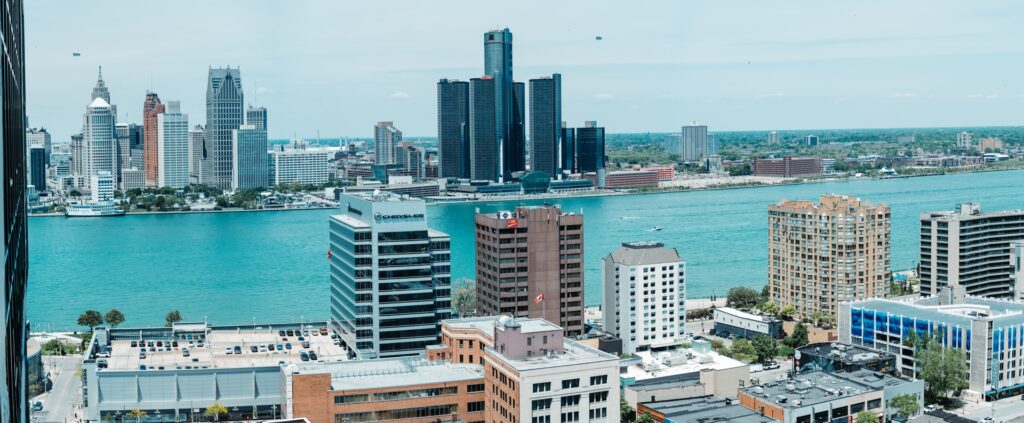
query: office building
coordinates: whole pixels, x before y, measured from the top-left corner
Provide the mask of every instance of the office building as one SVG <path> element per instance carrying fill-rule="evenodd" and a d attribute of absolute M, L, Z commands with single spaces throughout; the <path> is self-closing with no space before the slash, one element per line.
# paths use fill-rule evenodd
<path fill-rule="evenodd" d="M 122 177 L 120 186 L 122 191 L 125 191 L 133 189 L 143 189 L 146 187 L 145 182 L 145 174 L 144 170 L 133 167 L 132 168 L 122 169 L 121 173 Z"/>
<path fill-rule="evenodd" d="M 157 93 L 151 92 L 147 92 L 144 103 L 143 108 L 144 146 L 144 169 L 146 173 L 147 186 L 156 186 L 159 179 L 159 173 L 158 120 L 157 116 L 165 111 L 165 107 L 161 102 Z"/>
<path fill-rule="evenodd" d="M 271 185 L 292 184 L 322 184 L 327 182 L 329 178 L 328 169 L 328 161 L 332 156 L 332 152 L 321 148 L 309 148 L 302 144 L 297 144 L 289 148 L 276 148 L 271 151 L 268 172 Z"/>
<path fill-rule="evenodd" d="M 51 134 L 44 128 L 33 128 L 26 131 L 26 146 L 30 147 L 39 145 L 44 147 L 45 153 L 46 165 L 49 165 L 51 160 L 50 156 L 52 152 L 52 143 Z"/>
<path fill-rule="evenodd" d="M 891 276 L 890 242 L 891 218 L 889 206 L 875 205 L 857 198 L 830 194 L 821 196 L 818 204 L 808 201 L 782 201 L 769 207 L 768 234 L 768 274 L 771 300 L 779 307 L 793 305 L 799 317 L 808 317 L 818 311 L 835 317 L 839 303 L 862 298 L 887 296 Z"/>
<path fill-rule="evenodd" d="M 480 213 L 475 216 L 476 241 L 477 308 L 480 314 L 540 318 L 556 322 L 564 329 L 567 336 L 574 336 L 583 333 L 584 290 L 582 285 L 583 251 L 583 215 L 565 212 L 554 206 L 535 207 L 519 207 L 512 211 L 500 211 L 496 213 Z"/>
<path fill-rule="evenodd" d="M 586 121 L 584 127 L 575 129 L 575 136 L 577 155 L 577 163 L 576 167 L 578 173 L 586 173 L 590 172 L 601 173 L 605 172 L 606 161 L 605 146 L 605 128 L 598 126 L 596 121 Z"/>
<path fill-rule="evenodd" d="M 779 144 L 780 141 L 780 137 L 779 133 L 775 131 L 771 131 L 768 135 L 768 144 L 771 145 L 775 145 Z"/>
<path fill-rule="evenodd" d="M 391 121 L 383 121 L 377 123 L 374 127 L 374 151 L 376 164 L 392 164 L 396 162 L 395 148 L 402 140 L 402 135 L 401 131 L 397 129 Z"/>
<path fill-rule="evenodd" d="M 189 130 L 188 115 L 181 113 L 179 101 L 168 101 L 165 112 L 158 115 L 158 187 L 182 188 L 189 185 L 189 139 L 188 134 Z"/>
<path fill-rule="evenodd" d="M 112 108 L 101 97 L 97 97 L 87 108 L 83 121 L 83 143 L 82 172 L 81 176 L 91 181 L 91 177 L 103 171 L 109 175 L 113 175 L 116 169 L 118 160 L 118 151 L 116 147 L 116 136 Z M 90 190 L 95 190 L 95 186 L 89 185 Z"/>
<path fill-rule="evenodd" d="M 956 144 L 958 148 L 965 149 L 970 149 L 973 144 L 973 138 L 971 133 L 965 131 L 957 134 Z"/>
<path fill-rule="evenodd" d="M 420 354 L 426 346 L 439 342 L 440 321 L 451 316 L 450 287 L 450 239 L 448 235 L 428 228 L 426 217 L 426 203 L 422 200 L 384 192 L 347 194 L 339 198 L 340 214 L 330 216 L 329 254 L 331 289 L 331 323 L 339 332 L 342 341 L 358 359 Z"/>
<path fill-rule="evenodd" d="M 549 77 L 534 79 L 529 80 L 530 122 L 530 143 L 531 171 L 539 171 L 545 173 L 554 179 L 561 179 L 561 143 L 562 127 L 561 104 L 561 75 L 556 73 Z"/>
<path fill-rule="evenodd" d="M 602 259 L 602 267 L 604 326 L 605 330 L 622 339 L 622 352 L 631 354 L 641 350 L 670 347 L 681 342 L 685 329 L 686 304 L 685 277 L 686 263 L 674 248 L 666 248 L 664 244 L 653 242 L 627 242 Z"/>
<path fill-rule="evenodd" d="M 620 379 L 623 390 L 623 397 L 630 406 L 636 410 L 641 403 L 659 400 L 677 400 L 707 396 L 726 397 L 735 396 L 738 388 L 750 384 L 750 365 L 714 352 L 708 340 L 694 340 L 691 347 L 674 349 L 657 352 L 651 351 L 641 351 L 622 361 Z"/>
<path fill-rule="evenodd" d="M 715 335 L 722 337 L 731 337 L 752 339 L 758 336 L 766 336 L 772 339 L 778 339 L 784 336 L 783 321 L 768 315 L 753 314 L 729 307 L 715 307 L 713 313 Z"/>
<path fill-rule="evenodd" d="M 28 411 L 26 346 L 29 330 L 25 315 L 25 298 L 28 274 L 26 198 L 25 141 L 25 79 L 23 10 L 21 0 L 3 0 L 0 14 L 4 22 L 0 34 L 0 58 L 0 84 L 0 108 L 3 112 L 0 133 L 2 145 L 2 171 L 5 182 L 2 189 L 3 235 L 4 281 L 5 294 L 0 297 L 0 319 L 4 332 L 0 340 L 0 420 L 13 423 L 27 423 L 29 415 Z"/>
<path fill-rule="evenodd" d="M 564 172 L 574 174 L 578 173 L 577 164 L 577 155 L 578 153 L 576 139 L 576 133 L 574 128 L 568 127 L 564 121 L 561 124 L 561 136 L 560 134 L 561 143 L 559 147 L 561 154 L 561 159 L 560 166 Z"/>
<path fill-rule="evenodd" d="M 27 163 L 28 175 L 28 181 L 29 185 L 33 185 L 37 191 L 43 191 L 47 190 L 46 165 L 46 149 L 41 145 L 34 145 L 29 148 L 29 159 Z"/>
<path fill-rule="evenodd" d="M 121 179 L 121 173 L 123 169 L 128 169 L 133 167 L 142 169 L 144 165 L 143 159 L 144 153 L 144 127 L 137 124 L 125 123 L 117 123 L 115 127 L 118 150 L 118 164 L 117 168 L 118 172 L 116 176 L 119 182 Z"/>
<path fill-rule="evenodd" d="M 681 159 L 685 162 L 690 163 L 699 163 L 706 157 L 712 154 L 708 147 L 708 134 L 706 125 L 698 125 L 695 121 L 689 125 L 682 126 L 679 142 L 679 150 L 675 152 L 680 155 Z"/>
<path fill-rule="evenodd" d="M 268 117 L 266 107 L 258 106 L 255 107 L 250 105 L 246 110 L 246 124 L 254 126 L 258 130 L 267 131 L 267 121 Z"/>
<path fill-rule="evenodd" d="M 470 137 L 469 110 L 470 104 L 469 83 L 465 81 L 442 79 L 437 84 L 439 170 L 439 177 L 446 178 L 470 178 Z"/>
<path fill-rule="evenodd" d="M 403 174 L 417 178 L 424 178 L 426 155 L 424 148 L 415 146 L 412 142 L 401 142 L 395 148 L 395 164 L 399 165 L 400 169 Z"/>
<path fill-rule="evenodd" d="M 481 180 L 498 181 L 501 163 L 500 156 L 502 152 L 499 143 L 500 139 L 497 133 L 495 99 L 495 78 L 485 77 L 471 79 L 469 86 L 470 98 L 469 118 L 470 138 L 470 178 L 474 180 Z"/>
<path fill-rule="evenodd" d="M 269 187 L 268 174 L 268 160 L 267 137 L 266 131 L 251 124 L 246 124 L 233 131 L 232 150 L 233 161 L 232 180 L 232 189 L 234 190 Z"/>
<path fill-rule="evenodd" d="M 821 342 L 806 345 L 797 349 L 800 353 L 800 357 L 795 359 L 797 373 L 805 373 L 813 371 L 834 372 L 852 372 L 860 370 L 867 370 L 899 376 L 897 360 L 896 355 L 886 352 L 855 345 L 838 342 Z"/>
<path fill-rule="evenodd" d="M 659 172 L 652 170 L 630 170 L 614 171 L 605 173 L 601 170 L 596 173 L 588 173 L 583 175 L 584 178 L 593 178 L 595 186 L 610 189 L 628 189 L 657 188 L 659 185 Z"/>
<path fill-rule="evenodd" d="M 206 96 L 206 168 L 203 173 L 209 186 L 224 189 L 230 189 L 232 180 L 231 174 L 233 167 L 232 144 L 233 131 L 244 123 L 243 94 L 240 69 L 226 68 L 210 68 Z"/>
<path fill-rule="evenodd" d="M 1024 302 L 964 295 L 964 286 L 945 288 L 937 295 L 910 300 L 862 299 L 841 305 L 838 322 L 839 341 L 896 354 L 900 374 L 907 377 L 916 377 L 917 365 L 914 348 L 906 348 L 904 341 L 912 336 L 921 339 L 928 337 L 938 340 L 943 347 L 962 350 L 966 355 L 968 371 L 967 379 L 968 387 L 961 394 L 964 399 L 972 401 L 987 401 L 1019 395 L 1024 387 L 1024 363 L 1020 362 L 1024 354 L 1024 344 L 1020 341 L 1024 332 Z"/>
<path fill-rule="evenodd" d="M 797 157 L 785 156 L 782 158 L 756 158 L 752 159 L 750 164 L 752 173 L 757 176 L 774 177 L 784 178 L 820 176 L 823 172 L 823 159 L 816 157 Z"/>
<path fill-rule="evenodd" d="M 819 137 L 815 135 L 807 135 L 805 138 L 805 144 L 808 146 L 817 146 L 819 142 Z"/>
<path fill-rule="evenodd" d="M 1011 261 L 1011 242 L 1024 240 L 1024 210 L 1012 210 L 983 212 L 979 203 L 962 203 L 957 210 L 921 213 L 920 264 L 920 291 L 922 295 L 933 295 L 946 286 L 964 286 L 968 295 L 1011 298 L 1017 288 L 1013 276 L 1013 267 Z"/>
<path fill-rule="evenodd" d="M 514 82 L 512 56 L 512 34 L 508 28 L 501 30 L 493 30 L 484 34 L 484 75 L 493 79 L 493 98 L 489 95 L 484 97 L 494 102 L 494 138 L 500 145 L 496 147 L 500 155 L 498 159 L 498 181 L 506 181 L 511 179 L 511 173 L 525 170 L 525 129 L 523 125 L 525 120 L 525 84 Z M 479 134 L 484 136 L 482 143 L 491 140 L 491 135 Z M 475 95 L 471 86 L 471 96 Z"/>
<path fill-rule="evenodd" d="M 189 174 L 190 182 L 196 184 L 205 184 L 205 180 L 203 172 L 205 168 L 205 147 L 206 133 L 205 128 L 201 125 L 197 124 L 188 132 L 189 140 Z"/>
<path fill-rule="evenodd" d="M 738 391 L 739 403 L 748 409 L 779 422 L 790 423 L 851 421 L 860 412 L 867 411 L 882 417 L 882 421 L 896 421 L 898 412 L 889 402 L 899 395 L 911 395 L 918 399 L 918 410 L 923 409 L 924 383 L 920 380 L 908 380 L 868 370 L 861 370 L 849 373 L 810 372 L 801 374 L 786 382 L 764 382 L 760 385 L 741 387 Z"/>
<path fill-rule="evenodd" d="M 1010 257 L 1011 267 L 1011 279 L 1013 280 L 1014 292 L 1013 299 L 1021 301 L 1024 301 L 1024 241 L 1015 241 L 1011 243 L 1011 253 Z"/>
<path fill-rule="evenodd" d="M 70 162 L 69 171 L 73 181 L 73 186 L 79 188 L 83 187 L 87 188 L 89 183 L 87 175 L 88 161 L 84 137 L 80 133 L 71 135 L 70 144 Z"/>
<path fill-rule="evenodd" d="M 111 202 L 114 198 L 115 184 L 113 175 L 108 171 L 100 171 L 91 175 L 90 179 L 91 195 L 91 201 L 95 203 Z"/>

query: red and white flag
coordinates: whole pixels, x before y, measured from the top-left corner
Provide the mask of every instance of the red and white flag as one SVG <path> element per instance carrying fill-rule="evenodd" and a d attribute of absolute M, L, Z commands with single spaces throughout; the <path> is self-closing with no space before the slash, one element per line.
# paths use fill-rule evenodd
<path fill-rule="evenodd" d="M 543 301 L 545 297 L 543 293 L 542 293 L 535 297 L 535 304 L 538 304 Z"/>

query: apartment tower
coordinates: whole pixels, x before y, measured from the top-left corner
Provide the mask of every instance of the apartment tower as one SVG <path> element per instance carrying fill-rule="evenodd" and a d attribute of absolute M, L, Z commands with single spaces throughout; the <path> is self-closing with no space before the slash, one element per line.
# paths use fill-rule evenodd
<path fill-rule="evenodd" d="M 888 294 L 891 277 L 890 241 L 891 220 L 890 209 L 887 205 L 875 205 L 857 198 L 830 194 L 821 196 L 818 204 L 808 201 L 782 201 L 769 207 L 768 230 L 770 298 L 780 307 L 791 305 L 795 307 L 799 316 L 808 317 L 817 311 L 835 317 L 840 303 L 866 298 L 882 298 Z"/>
<path fill-rule="evenodd" d="M 476 242 L 477 307 L 480 314 L 540 318 L 559 323 L 568 337 L 583 333 L 584 316 L 583 265 L 583 215 L 563 211 L 555 206 L 520 207 L 512 211 L 501 211 L 494 213 L 480 213 L 475 216 Z"/>
<path fill-rule="evenodd" d="M 685 330 L 685 262 L 674 248 L 667 248 L 663 244 L 654 242 L 627 242 L 602 259 L 604 328 L 622 340 L 622 352 L 631 354 L 641 350 L 675 345 L 682 341 Z"/>
<path fill-rule="evenodd" d="M 374 127 L 374 142 L 375 164 L 391 164 L 396 163 L 395 150 L 398 143 L 402 142 L 402 132 L 395 127 L 392 121 L 380 121 Z"/>

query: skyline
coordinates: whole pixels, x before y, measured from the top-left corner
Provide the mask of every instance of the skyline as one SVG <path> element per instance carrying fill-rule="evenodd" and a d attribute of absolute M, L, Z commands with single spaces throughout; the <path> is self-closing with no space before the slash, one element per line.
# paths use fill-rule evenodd
<path fill-rule="evenodd" d="M 830 4 L 795 2 L 780 6 L 747 2 L 733 7 L 717 4 L 645 4 L 641 6 L 556 4 L 546 16 L 529 12 L 542 4 L 534 2 L 497 15 L 467 2 L 440 9 L 412 3 L 378 5 L 314 3 L 280 6 L 268 1 L 240 9 L 229 4 L 206 5 L 208 15 L 189 14 L 190 8 L 115 2 L 102 9 L 72 2 L 56 11 L 30 4 L 26 9 L 27 73 L 29 124 L 48 128 L 59 142 L 76 132 L 99 66 L 122 119 L 141 124 L 141 105 L 150 82 L 163 101 L 180 100 L 183 113 L 204 116 L 205 81 L 209 67 L 240 66 L 248 102 L 269 109 L 269 138 L 310 137 L 372 137 L 374 122 L 391 121 L 410 138 L 436 136 L 436 82 L 442 78 L 466 80 L 483 75 L 482 33 L 507 26 L 515 35 L 516 74 L 520 82 L 558 72 L 563 75 L 563 116 L 571 126 L 590 119 L 604 123 L 610 133 L 677 132 L 680 125 L 697 120 L 713 131 L 1019 125 L 1024 87 L 1012 72 L 1024 63 L 1018 43 L 1024 29 L 1013 26 L 1021 16 L 1010 1 L 935 8 L 932 3 L 888 4 L 882 2 Z M 118 22 L 83 33 L 46 30 L 51 27 L 98 21 Z M 172 31 L 169 26 L 131 16 L 158 16 L 163 23 L 190 22 L 188 30 Z M 399 27 L 377 24 L 384 10 L 392 20 L 410 23 Z M 233 23 L 219 18 L 229 10 L 242 18 Z M 388 50 L 388 60 L 380 60 L 381 50 Z M 138 54 L 153 53 L 141 61 Z"/>

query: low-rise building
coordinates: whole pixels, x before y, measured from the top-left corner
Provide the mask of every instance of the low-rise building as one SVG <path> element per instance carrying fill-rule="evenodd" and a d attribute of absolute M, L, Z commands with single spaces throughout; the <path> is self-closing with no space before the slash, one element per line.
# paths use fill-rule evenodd
<path fill-rule="evenodd" d="M 657 423 L 698 423 L 715 422 L 748 423 L 769 423 L 775 420 L 740 405 L 738 399 L 733 397 L 725 398 L 719 398 L 711 396 L 672 400 L 661 400 L 639 404 L 636 409 L 637 415 L 649 414 Z"/>
<path fill-rule="evenodd" d="M 133 167 L 129 169 L 122 169 L 121 173 L 122 175 L 122 185 L 121 190 L 126 191 L 132 189 L 145 189 L 145 174 L 144 170 Z"/>
<path fill-rule="evenodd" d="M 737 389 L 750 383 L 749 364 L 715 353 L 707 341 L 698 340 L 694 342 L 692 347 L 656 353 L 646 351 L 638 353 L 632 358 L 622 360 L 620 377 L 624 398 L 635 410 L 639 403 L 662 400 L 673 400 L 702 397 L 710 395 L 722 398 L 735 396 Z"/>
<path fill-rule="evenodd" d="M 754 158 L 751 162 L 751 170 L 755 176 L 778 177 L 799 177 L 818 176 L 823 173 L 822 159 L 817 157 L 796 157 L 786 156 L 782 158 Z"/>
<path fill-rule="evenodd" d="M 754 314 L 728 307 L 713 308 L 713 316 L 715 324 L 715 335 L 725 337 L 731 335 L 735 337 L 748 338 L 753 338 L 759 335 L 764 335 L 776 339 L 781 338 L 783 322 L 770 316 Z"/>
<path fill-rule="evenodd" d="M 799 354 L 796 359 L 797 371 L 802 373 L 812 371 L 837 372 L 851 372 L 863 369 L 897 375 L 897 360 L 895 355 L 890 353 L 871 349 L 860 346 L 836 342 L 829 342 L 825 343 L 814 343 L 798 348 Z"/>
<path fill-rule="evenodd" d="M 604 183 L 601 183 L 602 175 L 599 173 L 587 173 L 583 175 L 584 178 L 593 180 L 596 186 L 611 189 L 627 189 L 654 188 L 658 187 L 659 175 L 657 171 L 649 170 L 631 171 L 633 170 L 624 170 L 622 171 L 611 171 L 603 175 Z"/>

